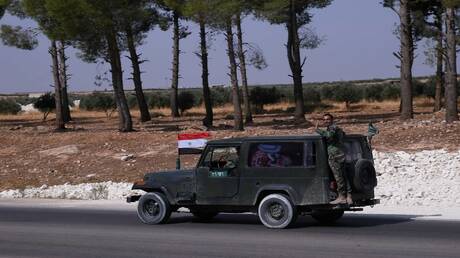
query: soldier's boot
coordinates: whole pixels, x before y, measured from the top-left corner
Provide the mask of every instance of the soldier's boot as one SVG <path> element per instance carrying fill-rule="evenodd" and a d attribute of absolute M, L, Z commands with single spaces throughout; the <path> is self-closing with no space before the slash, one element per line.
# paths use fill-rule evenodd
<path fill-rule="evenodd" d="M 336 200 L 330 202 L 330 204 L 334 205 L 343 204 L 347 204 L 347 198 L 343 195 L 339 195 Z"/>
<path fill-rule="evenodd" d="M 351 193 L 348 193 L 346 198 L 346 202 L 348 205 L 352 205 L 353 203 L 353 201 Z"/>

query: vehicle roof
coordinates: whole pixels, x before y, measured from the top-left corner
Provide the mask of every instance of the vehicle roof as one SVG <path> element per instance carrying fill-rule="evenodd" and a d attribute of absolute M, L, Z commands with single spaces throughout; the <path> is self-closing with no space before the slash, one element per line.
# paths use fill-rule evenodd
<path fill-rule="evenodd" d="M 209 141 L 208 144 L 218 145 L 219 144 L 240 144 L 247 141 L 299 141 L 306 140 L 317 139 L 321 138 L 321 136 L 317 134 L 305 134 L 307 135 L 299 136 L 266 136 L 248 137 L 244 137 L 228 138 L 216 140 Z M 349 134 L 351 135 L 346 135 L 346 138 L 360 138 L 365 137 L 364 135 L 354 134 Z"/>

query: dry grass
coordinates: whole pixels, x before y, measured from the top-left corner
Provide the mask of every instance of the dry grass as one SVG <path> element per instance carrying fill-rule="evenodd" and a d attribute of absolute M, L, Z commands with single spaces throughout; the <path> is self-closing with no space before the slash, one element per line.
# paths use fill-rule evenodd
<path fill-rule="evenodd" d="M 37 112 L 28 112 L 26 113 L 20 113 L 16 115 L 8 114 L 0 114 L 0 121 L 3 120 L 42 120 L 43 115 L 41 113 Z M 55 116 L 52 114 L 51 113 L 48 117 L 50 118 Z"/>
<path fill-rule="evenodd" d="M 362 101 L 351 105 L 351 110 L 346 110 L 345 104 L 331 101 L 323 101 L 324 105 L 329 108 L 311 113 L 324 112 L 340 113 L 347 112 L 363 112 L 375 110 L 385 110 L 394 112 L 399 110 L 400 100 L 388 100 L 381 102 L 376 102 Z M 107 119 L 104 112 L 96 111 L 88 111 L 77 109 L 71 110 L 74 118 L 89 118 L 98 119 L 117 120 L 118 114 L 116 111 Z M 13 121 L 17 120 L 30 121 L 42 121 L 42 114 L 38 112 L 29 112 L 27 113 L 21 113 L 17 115 L 0 115 L 0 121 Z M 274 104 L 269 104 L 264 106 L 264 110 L 270 113 L 285 113 L 289 108 L 293 108 L 295 104 L 288 102 L 282 102 Z M 424 97 L 418 97 L 414 99 L 414 109 L 430 109 L 434 106 L 434 102 L 432 99 Z M 213 108 L 214 116 L 225 116 L 233 113 L 233 104 L 227 104 L 227 105 Z M 171 113 L 170 108 L 157 108 L 149 110 L 153 117 L 169 117 Z M 202 106 L 192 108 L 184 113 L 184 116 L 205 116 L 205 108 L 203 104 Z M 134 119 L 139 118 L 141 113 L 136 109 L 131 109 L 131 113 Z M 55 120 L 55 115 L 52 113 L 48 116 L 47 121 Z"/>

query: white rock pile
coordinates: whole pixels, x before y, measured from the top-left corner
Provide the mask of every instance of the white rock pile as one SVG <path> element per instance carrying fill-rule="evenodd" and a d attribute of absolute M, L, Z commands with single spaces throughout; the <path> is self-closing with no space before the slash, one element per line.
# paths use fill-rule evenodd
<path fill-rule="evenodd" d="M 460 152 L 448 152 L 444 150 L 436 150 L 434 151 L 423 151 L 414 153 L 400 152 L 374 152 L 375 165 L 378 176 L 378 185 L 375 191 L 376 197 L 381 199 L 381 205 L 388 206 L 414 206 L 437 207 L 460 207 Z M 0 198 L 43 198 L 76 199 L 92 200 L 103 199 L 115 200 L 124 198 L 135 191 L 131 190 L 132 183 L 118 183 L 110 182 L 92 183 L 73 185 L 68 184 L 53 186 L 44 186 L 37 188 L 27 188 L 23 190 L 11 190 L 0 192 Z"/>
<path fill-rule="evenodd" d="M 73 185 L 68 184 L 52 186 L 44 185 L 38 188 L 27 188 L 23 190 L 9 190 L 0 192 L 0 198 L 41 198 L 64 199 L 96 200 L 106 199 L 107 200 L 125 199 L 127 196 L 137 192 L 131 190 L 132 183 L 117 183 L 109 181 L 108 182 L 96 183 L 88 183 Z"/>
<path fill-rule="evenodd" d="M 446 207 L 460 207 L 460 151 L 450 153 L 444 150 L 436 150 L 432 151 L 422 151 L 414 153 L 398 152 L 391 153 L 385 152 L 374 152 L 375 166 L 378 175 L 378 185 L 375 192 L 377 197 L 381 199 L 383 205 L 394 206 L 394 205 L 413 206 Z"/>

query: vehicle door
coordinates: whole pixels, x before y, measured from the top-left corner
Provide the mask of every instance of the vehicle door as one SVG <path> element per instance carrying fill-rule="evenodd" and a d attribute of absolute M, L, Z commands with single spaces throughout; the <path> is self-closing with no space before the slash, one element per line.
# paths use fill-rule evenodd
<path fill-rule="evenodd" d="M 220 205 L 229 204 L 234 197 L 238 194 L 239 186 L 239 166 L 240 161 L 239 154 L 240 146 L 235 145 L 233 146 L 208 146 L 205 151 L 196 171 L 196 194 L 197 204 L 201 204 L 205 205 L 209 204 L 216 205 Z"/>

